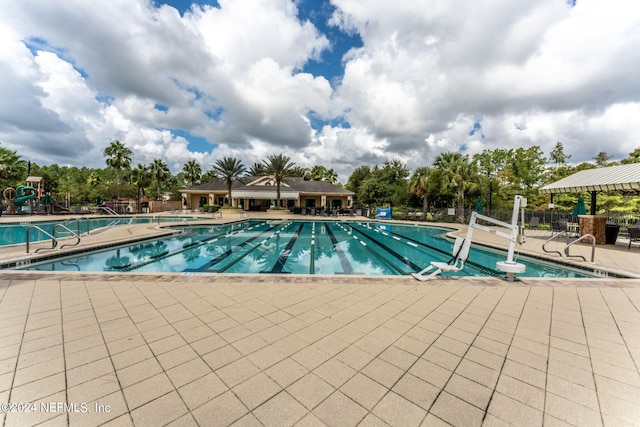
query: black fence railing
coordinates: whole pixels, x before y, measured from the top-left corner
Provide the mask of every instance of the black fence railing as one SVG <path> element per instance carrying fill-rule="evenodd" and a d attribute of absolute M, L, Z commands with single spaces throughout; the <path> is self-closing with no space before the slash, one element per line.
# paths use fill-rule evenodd
<path fill-rule="evenodd" d="M 579 222 L 578 218 L 572 215 L 572 212 L 555 210 L 530 210 L 524 209 L 524 220 L 527 227 L 531 225 L 535 228 L 546 229 L 552 229 L 553 225 L 558 222 Z M 604 213 L 597 214 L 607 216 L 607 224 L 612 224 L 620 226 L 621 231 L 625 232 L 628 227 L 640 227 L 640 213 L 625 213 L 609 211 Z M 433 222 L 443 222 L 458 223 L 459 219 L 457 209 L 443 208 L 429 210 L 430 216 L 427 217 Z M 511 222 L 512 210 L 501 209 L 497 210 L 482 209 L 482 214 L 505 222 Z M 413 213 L 409 218 L 413 218 L 422 213 L 422 210 L 417 208 L 393 208 L 393 219 L 400 219 L 402 214 Z M 468 223 L 471 214 L 474 209 L 466 209 L 464 222 Z M 369 213 L 372 218 L 375 216 L 375 208 Z"/>

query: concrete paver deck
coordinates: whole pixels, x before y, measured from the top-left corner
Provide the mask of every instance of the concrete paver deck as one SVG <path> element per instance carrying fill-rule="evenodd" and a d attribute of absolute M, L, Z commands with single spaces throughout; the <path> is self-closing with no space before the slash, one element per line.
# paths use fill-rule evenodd
<path fill-rule="evenodd" d="M 280 425 L 457 425 L 637 425 L 640 418 L 640 284 L 636 279 L 524 279 L 511 283 L 493 278 L 457 278 L 420 282 L 408 277 L 385 277 L 182 274 L 84 274 L 4 271 L 0 273 L 0 398 L 0 424 L 5 426 L 44 425 Z M 596 261 L 626 257 L 630 264 L 637 263 L 638 248 L 597 248 Z M 120 239 L 143 228 L 114 230 Z M 94 240 L 110 241 L 114 235 L 99 232 Z M 494 237 L 480 236 L 487 244 Z"/>
<path fill-rule="evenodd" d="M 2 425 L 208 425 L 443 425 L 636 425 L 640 417 L 640 289 L 635 280 L 554 283 L 524 280 L 515 284 L 496 284 L 494 279 L 450 279 L 421 283 L 409 278 L 323 278 L 228 276 L 144 275 L 80 278 L 65 274 L 8 274 L 0 282 L 0 401 L 11 402 L 0 415 Z"/>

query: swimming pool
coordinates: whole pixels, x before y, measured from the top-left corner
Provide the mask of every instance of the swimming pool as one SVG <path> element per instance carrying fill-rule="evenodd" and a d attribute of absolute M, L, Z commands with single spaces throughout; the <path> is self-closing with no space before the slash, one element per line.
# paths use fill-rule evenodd
<path fill-rule="evenodd" d="M 189 217 L 167 216 L 111 216 L 100 218 L 68 218 L 64 220 L 40 221 L 29 221 L 27 220 L 16 223 L 4 223 L 0 224 L 0 246 L 5 246 L 17 244 L 22 244 L 26 242 L 27 230 L 31 227 L 36 226 L 48 234 L 53 235 L 54 228 L 57 224 L 61 224 L 75 232 L 85 233 L 92 230 L 109 226 L 114 226 L 134 224 L 156 223 L 186 221 L 210 220 L 212 217 Z M 50 240 L 49 236 L 36 228 L 29 230 L 30 241 Z M 56 227 L 56 236 L 64 237 L 69 236 L 69 233 L 61 227 Z"/>
<path fill-rule="evenodd" d="M 444 236 L 448 229 L 418 225 L 403 225 L 364 221 L 305 221 L 279 220 L 261 221 L 253 220 L 233 224 L 180 227 L 181 233 L 174 236 L 151 240 L 26 266 L 18 269 L 52 271 L 92 271 L 214 273 L 293 274 L 352 274 L 375 275 L 407 275 L 420 270 L 433 261 L 448 261 L 451 257 L 453 242 Z M 473 246 L 465 268 L 454 275 L 493 276 L 504 277 L 504 273 L 495 270 L 496 262 L 505 260 L 507 252 Z M 526 277 L 595 277 L 585 271 L 520 256 L 518 262 L 526 264 Z"/>

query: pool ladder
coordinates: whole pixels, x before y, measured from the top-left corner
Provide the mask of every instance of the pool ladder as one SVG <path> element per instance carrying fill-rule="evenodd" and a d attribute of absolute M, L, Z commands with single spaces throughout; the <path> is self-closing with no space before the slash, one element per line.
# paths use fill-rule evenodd
<path fill-rule="evenodd" d="M 119 216 L 121 215 L 114 210 L 113 209 L 106 206 L 98 206 L 97 209 L 105 212 L 109 215 L 115 216 Z"/>
<path fill-rule="evenodd" d="M 586 262 L 586 258 L 582 255 L 569 255 L 569 248 L 575 244 L 587 238 L 591 238 L 592 247 L 591 256 L 591 263 L 595 262 L 594 261 L 595 255 L 595 248 L 596 242 L 595 237 L 591 234 L 585 234 L 570 242 L 568 242 L 564 249 L 564 255 L 569 258 L 572 257 L 577 257 L 581 258 Z M 542 248 L 544 252 L 549 253 L 556 253 L 561 256 L 563 256 L 561 252 L 554 250 L 550 250 L 546 249 L 546 244 L 559 237 L 564 236 L 568 238 L 568 234 L 562 232 L 554 235 L 543 243 Z"/>
<path fill-rule="evenodd" d="M 81 221 L 86 221 L 87 225 L 87 235 L 90 231 L 90 220 L 85 217 L 77 219 L 71 220 L 56 224 L 53 226 L 51 234 L 47 232 L 37 225 L 32 225 L 26 229 L 26 253 L 30 253 L 30 230 L 36 229 L 51 239 L 52 244 L 51 248 L 39 248 L 35 250 L 36 253 L 42 250 L 53 250 L 57 248 L 58 244 L 58 240 L 56 237 L 56 230 L 61 228 L 72 236 L 76 238 L 76 242 L 60 246 L 61 249 L 67 246 L 77 246 L 81 240 Z M 75 232 L 67 226 L 72 224 L 77 223 L 77 232 Z"/>

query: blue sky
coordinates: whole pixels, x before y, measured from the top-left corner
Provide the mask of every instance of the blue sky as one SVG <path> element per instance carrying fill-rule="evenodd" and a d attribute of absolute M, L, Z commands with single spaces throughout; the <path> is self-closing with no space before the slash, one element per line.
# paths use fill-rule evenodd
<path fill-rule="evenodd" d="M 547 156 L 559 140 L 574 162 L 590 161 L 603 149 L 616 160 L 626 157 L 640 141 L 637 119 L 640 115 L 640 2 L 631 0 L 579 0 L 457 0 L 453 2 L 410 0 L 393 3 L 383 0 L 225 0 L 191 3 L 186 1 L 104 0 L 0 0 L 0 74 L 0 144 L 39 164 L 55 163 L 105 168 L 103 149 L 116 138 L 134 151 L 134 163 L 151 163 L 155 158 L 165 159 L 174 173 L 193 158 L 206 170 L 220 157 L 233 156 L 249 165 L 271 154 L 284 153 L 300 166 L 321 165 L 335 169 L 344 183 L 355 168 L 400 158 L 411 169 L 430 165 L 441 152 L 458 151 L 471 155 L 487 149 L 539 146 Z"/>
<path fill-rule="evenodd" d="M 335 8 L 331 3 L 325 0 L 301 0 L 297 3 L 299 20 L 308 20 L 313 23 L 318 30 L 327 36 L 331 44 L 331 48 L 323 52 L 320 60 L 311 60 L 306 63 L 302 71 L 317 75 L 323 75 L 331 82 L 339 80 L 345 70 L 341 58 L 350 48 L 362 46 L 362 41 L 357 33 L 348 33 L 328 24 L 330 18 Z M 209 5 L 215 7 L 220 7 L 216 0 L 204 1 L 174 0 L 164 1 L 156 0 L 156 4 L 166 4 L 175 8 L 182 14 L 189 10 L 194 3 L 200 5 Z"/>
<path fill-rule="evenodd" d="M 338 85 L 344 72 L 343 56 L 352 48 L 362 47 L 362 41 L 357 33 L 343 31 L 335 26 L 328 24 L 335 7 L 325 0 L 301 0 L 296 3 L 298 14 L 298 19 L 302 21 L 309 21 L 323 34 L 327 37 L 330 43 L 330 48 L 323 50 L 319 59 L 313 58 L 305 63 L 300 72 L 309 73 L 315 76 L 324 76 L 332 86 Z M 171 0 L 167 1 L 155 0 L 156 5 L 166 4 L 174 7 L 182 16 L 195 5 L 206 5 L 219 8 L 218 2 L 214 0 L 205 1 Z M 192 135 L 188 132 L 183 131 L 173 133 L 189 141 L 189 149 L 193 151 L 199 151 L 210 149 L 210 143 L 204 138 Z M 318 130 L 327 125 L 340 125 L 344 127 L 349 127 L 349 123 L 342 117 L 327 120 L 323 119 L 316 114 L 309 114 L 310 126 Z M 160 108 L 165 109 L 165 105 Z"/>

